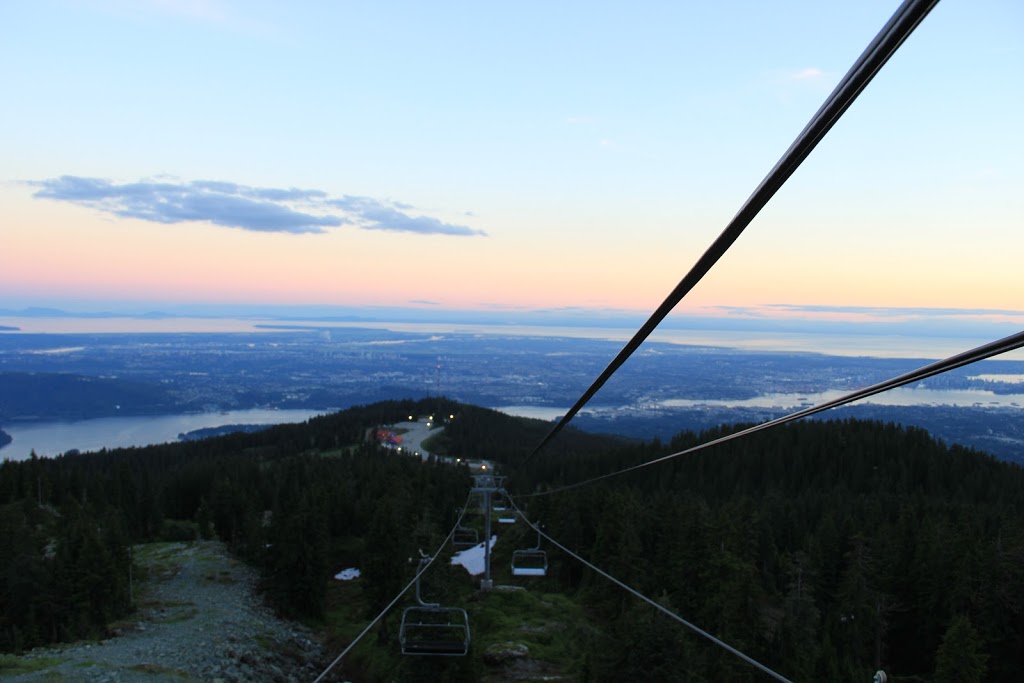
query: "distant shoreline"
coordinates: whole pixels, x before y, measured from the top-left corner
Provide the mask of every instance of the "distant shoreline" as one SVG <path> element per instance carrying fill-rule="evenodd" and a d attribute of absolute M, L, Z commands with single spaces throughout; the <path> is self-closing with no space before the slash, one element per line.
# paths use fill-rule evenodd
<path fill-rule="evenodd" d="M 634 335 L 636 329 L 619 320 L 598 325 L 535 323 L 455 322 L 400 321 L 294 320 L 266 318 L 108 317 L 73 316 L 14 318 L 0 316 L 0 323 L 20 323 L 9 331 L 19 335 L 146 334 L 260 334 L 287 333 L 329 334 L 334 330 L 385 330 L 400 333 L 454 335 L 485 335 L 501 337 L 535 337 L 601 340 L 624 343 Z M 701 319 L 688 329 L 681 327 L 679 321 L 670 321 L 651 335 L 650 341 L 689 346 L 764 352 L 807 353 L 852 357 L 924 359 L 935 360 L 958 354 L 1017 331 L 994 330 L 991 337 L 982 336 L 986 330 L 973 331 L 969 334 L 939 334 L 924 329 L 914 334 L 867 325 L 840 327 L 825 325 L 819 331 L 802 324 L 779 329 L 777 322 L 763 321 L 761 328 L 748 321 L 720 320 L 721 328 L 713 328 L 711 319 Z M 1024 350 L 1003 355 L 1006 360 L 1024 360 Z"/>

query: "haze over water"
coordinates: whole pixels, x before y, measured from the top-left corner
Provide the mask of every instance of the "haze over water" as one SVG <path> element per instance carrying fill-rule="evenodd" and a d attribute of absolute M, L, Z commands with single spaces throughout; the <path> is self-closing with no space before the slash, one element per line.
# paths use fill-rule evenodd
<path fill-rule="evenodd" d="M 279 332 L 283 329 L 311 327 L 321 330 L 336 328 L 380 329 L 406 333 L 560 337 L 626 342 L 636 332 L 636 327 L 599 327 L 595 326 L 428 322 L 340 322 L 311 319 L 282 320 L 277 318 L 191 317 L 138 318 L 134 317 L 0 317 L 0 326 L 15 327 L 22 333 L 53 334 L 180 333 L 238 333 Z M 938 359 L 957 354 L 995 340 L 979 336 L 969 336 L 959 331 L 955 336 L 863 333 L 847 334 L 781 331 L 771 329 L 771 323 L 766 323 L 765 329 L 753 330 L 663 328 L 655 331 L 648 341 L 703 346 L 711 346 L 753 351 L 822 353 L 826 355 Z M 1003 359 L 1024 360 L 1024 351 L 1002 355 Z"/>

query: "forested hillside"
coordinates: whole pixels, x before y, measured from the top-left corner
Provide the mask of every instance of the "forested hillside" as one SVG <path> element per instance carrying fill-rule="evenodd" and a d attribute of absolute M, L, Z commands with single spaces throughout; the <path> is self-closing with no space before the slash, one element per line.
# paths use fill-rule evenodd
<path fill-rule="evenodd" d="M 390 453 L 365 440 L 366 426 L 397 421 L 424 407 L 411 402 L 391 402 L 251 434 L 235 434 L 203 441 L 2 463 L 0 473 L 0 650 L 16 651 L 50 642 L 100 635 L 108 621 L 129 611 L 129 545 L 152 540 L 179 540 L 217 535 L 239 556 L 261 567 L 268 598 L 286 615 L 319 616 L 323 611 L 332 540 L 364 537 L 384 515 L 398 525 L 420 524 L 425 533 L 443 536 L 466 495 L 469 479 L 463 469 L 419 462 Z M 425 511 L 437 511 L 429 526 L 423 520 Z"/>
<path fill-rule="evenodd" d="M 1019 680 L 1024 659 L 1024 470 L 977 453 L 943 446 L 922 431 L 869 422 L 803 423 L 767 432 L 576 489 L 521 500 L 555 538 L 630 585 L 793 680 L 868 680 L 878 667 L 905 680 Z M 553 574 L 561 588 L 578 594 L 611 625 L 594 655 L 595 670 L 633 680 L 654 667 L 668 678 L 682 671 L 682 680 L 757 680 L 761 673 L 705 643 L 566 557 L 555 562 Z M 628 448 L 604 456 L 536 457 L 515 477 L 519 493 L 542 492 L 682 450 L 724 434 L 725 430 Z"/>
<path fill-rule="evenodd" d="M 682 434 L 670 442 L 639 443 L 569 431 L 524 463 L 551 425 L 441 400 L 376 403 L 295 425 L 186 443 L 3 463 L 0 472 L 0 647 L 7 651 L 103 633 L 105 623 L 129 611 L 129 545 L 150 540 L 217 536 L 262 572 L 264 593 L 282 614 L 318 623 L 331 647 L 340 648 L 407 584 L 415 569 L 407 559 L 437 547 L 451 528 L 471 486 L 465 468 L 405 457 L 365 439 L 368 429 L 435 412 L 456 416 L 430 442 L 434 452 L 498 461 L 514 500 L 554 538 L 611 574 L 792 680 L 867 680 L 880 667 L 902 681 L 1018 680 L 1024 661 L 1024 470 L 981 454 L 939 444 L 922 431 L 860 421 L 800 423 L 566 491 L 558 488 L 675 452 L 724 433 Z M 572 602 L 581 623 L 547 636 L 551 653 L 565 640 L 560 670 L 582 680 L 763 680 L 765 675 L 670 620 L 548 545 L 549 577 L 527 581 L 529 593 Z M 412 680 L 428 671 L 443 678 L 472 680 L 479 674 L 480 648 L 499 625 L 486 606 L 500 599 L 474 597 L 468 576 L 451 571 L 433 575 L 428 591 L 470 609 L 475 646 L 464 662 L 410 665 L 398 655 L 394 614 L 348 658 L 367 679 Z M 358 566 L 364 577 L 343 589 L 329 577 L 344 566 Z M 523 524 L 497 530 L 515 544 L 531 537 Z M 499 542 L 498 558 L 506 563 L 510 549 Z"/>

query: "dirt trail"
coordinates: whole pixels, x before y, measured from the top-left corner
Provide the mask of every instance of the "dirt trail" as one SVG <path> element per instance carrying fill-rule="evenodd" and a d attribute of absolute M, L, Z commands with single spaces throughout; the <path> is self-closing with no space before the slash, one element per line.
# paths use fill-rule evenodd
<path fill-rule="evenodd" d="M 10 677 L 10 681 L 79 681 L 91 683 L 186 681 L 269 681 L 280 683 L 312 680 L 319 673 L 323 655 L 311 632 L 303 626 L 276 618 L 255 593 L 256 571 L 231 557 L 220 542 L 146 544 L 135 548 L 136 564 L 147 568 L 148 578 L 136 593 L 137 612 L 112 627 L 113 637 L 96 643 L 77 643 L 33 650 L 25 659 L 50 658 L 59 662 L 34 672 Z"/>

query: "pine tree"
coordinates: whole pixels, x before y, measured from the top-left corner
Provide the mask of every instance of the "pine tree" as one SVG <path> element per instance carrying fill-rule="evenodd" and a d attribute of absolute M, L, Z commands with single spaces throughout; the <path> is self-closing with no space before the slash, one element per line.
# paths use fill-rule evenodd
<path fill-rule="evenodd" d="M 983 650 L 982 640 L 968 617 L 962 614 L 954 617 L 944 636 L 936 656 L 935 683 L 979 683 L 985 679 L 987 668 L 988 656 Z"/>

